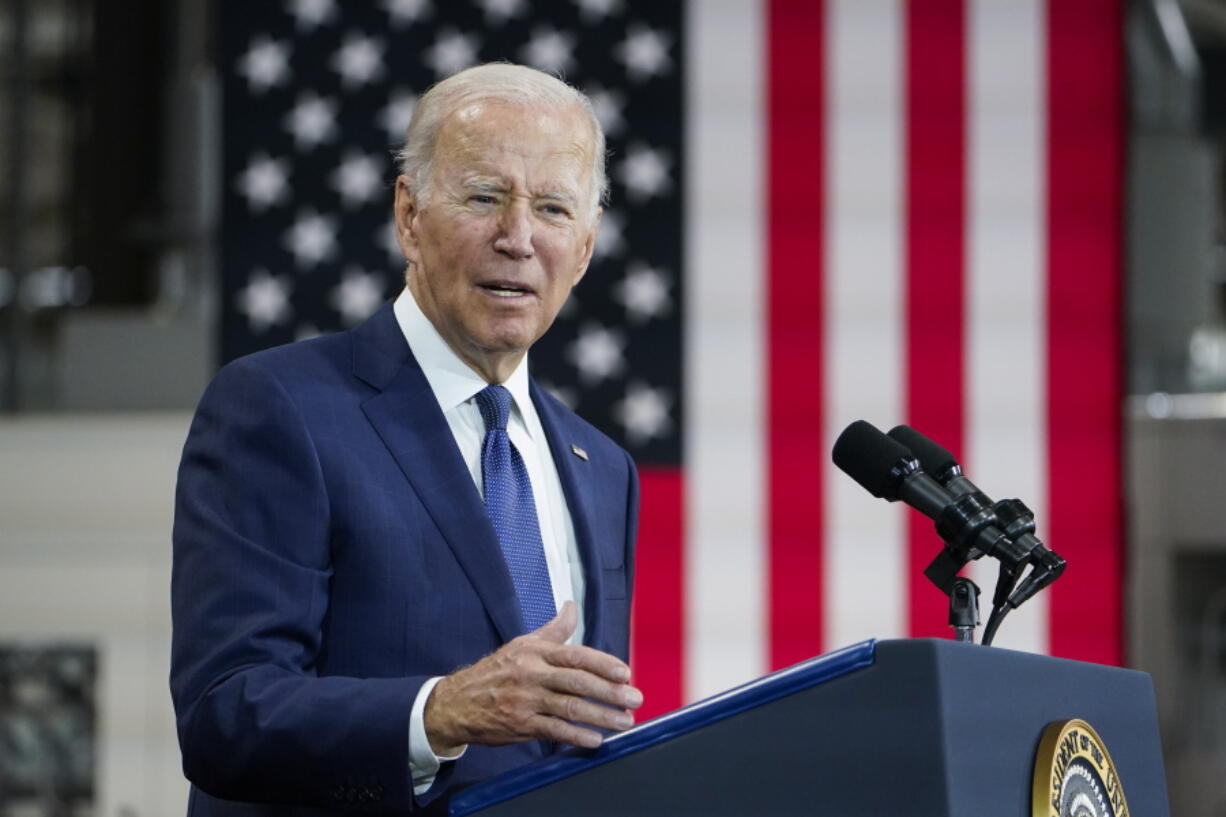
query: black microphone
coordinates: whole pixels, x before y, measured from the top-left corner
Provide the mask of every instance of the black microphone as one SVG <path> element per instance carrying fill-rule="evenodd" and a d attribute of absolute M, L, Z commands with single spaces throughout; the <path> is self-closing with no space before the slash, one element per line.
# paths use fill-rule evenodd
<path fill-rule="evenodd" d="M 950 492 L 921 470 L 919 461 L 906 446 L 889 437 L 867 421 L 859 420 L 847 426 L 837 439 L 832 451 L 833 462 L 874 496 L 891 501 L 901 500 L 935 520 L 952 500 Z"/>
<path fill-rule="evenodd" d="M 984 503 L 992 506 L 1009 542 L 1002 550 L 1006 557 L 1003 561 L 1015 568 L 1028 561 L 1034 566 L 1020 586 L 1007 598 L 1010 607 L 1016 607 L 1056 580 L 1065 569 L 1065 561 L 1045 546 L 1034 534 L 1035 527 L 1033 513 L 1020 500 L 1010 499 L 994 502 L 963 474 L 961 467 L 951 452 L 921 433 L 903 424 L 891 429 L 888 436 L 906 447 L 916 456 L 922 467 L 955 496 L 975 495 Z"/>
<path fill-rule="evenodd" d="M 906 446 L 891 438 L 868 422 L 859 419 L 846 427 L 835 442 L 832 454 L 834 463 L 876 497 L 894 501 L 900 500 L 935 520 L 938 535 L 958 551 L 961 564 L 984 553 L 997 556 L 1011 544 L 996 524 L 996 518 L 991 506 L 983 503 L 971 493 L 958 498 L 920 468 L 920 462 Z M 953 577 L 952 573 L 940 580 L 933 578 L 948 593 Z"/>

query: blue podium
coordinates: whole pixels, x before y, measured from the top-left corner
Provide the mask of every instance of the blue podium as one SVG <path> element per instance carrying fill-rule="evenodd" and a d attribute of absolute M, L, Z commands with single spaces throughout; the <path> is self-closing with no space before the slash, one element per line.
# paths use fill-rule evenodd
<path fill-rule="evenodd" d="M 1092 725 L 1113 757 L 1131 814 L 1167 817 L 1168 808 L 1152 683 L 1145 673 L 951 641 L 919 639 L 864 642 L 806 661 L 640 725 L 609 739 L 597 750 L 572 750 L 479 784 L 452 796 L 450 814 L 507 817 L 518 815 L 840 815 L 923 815 L 927 817 L 1030 817 L 1036 751 L 1047 725 L 1078 717 Z"/>

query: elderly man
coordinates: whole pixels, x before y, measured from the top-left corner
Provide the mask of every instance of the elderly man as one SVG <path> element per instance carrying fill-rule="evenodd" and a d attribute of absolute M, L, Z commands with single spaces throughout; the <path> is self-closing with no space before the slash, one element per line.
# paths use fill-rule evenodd
<path fill-rule="evenodd" d="M 350 332 L 257 353 L 225 367 L 203 397 L 185 447 L 178 484 L 174 537 L 172 690 L 194 815 L 276 815 L 443 811 L 448 791 L 543 756 L 560 743 L 594 748 L 605 730 L 624 729 L 642 699 L 627 668 L 629 592 L 638 496 L 635 468 L 626 453 L 539 388 L 527 374 L 527 350 L 548 328 L 591 259 L 605 182 L 603 134 L 586 98 L 553 77 L 521 66 L 490 64 L 466 70 L 438 84 L 421 99 L 409 129 L 395 195 L 395 228 L 407 263 L 406 288 L 396 301 Z"/>

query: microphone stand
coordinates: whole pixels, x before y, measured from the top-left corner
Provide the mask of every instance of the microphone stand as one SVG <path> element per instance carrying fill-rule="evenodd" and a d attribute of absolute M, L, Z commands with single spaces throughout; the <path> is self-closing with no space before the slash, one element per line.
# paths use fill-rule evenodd
<path fill-rule="evenodd" d="M 980 622 L 978 600 L 980 590 L 974 582 L 966 577 L 957 577 L 953 583 L 949 605 L 949 625 L 954 629 L 956 642 L 974 643 L 974 629 Z"/>
<path fill-rule="evenodd" d="M 1056 580 L 1063 572 L 1066 563 L 1061 557 L 1039 544 L 1033 535 L 1035 529 L 1033 513 L 1020 500 L 1008 499 L 993 503 L 979 492 L 962 494 L 938 519 L 936 531 L 946 544 L 924 571 L 926 577 L 951 598 L 950 623 L 957 629 L 953 622 L 955 597 L 961 577 L 957 575 L 966 564 L 989 553 L 999 560 L 1000 570 L 993 596 L 993 608 L 984 631 L 981 644 L 990 646 L 1000 625 L 1007 614 Z M 970 544 L 984 526 L 997 524 L 1003 529 L 1003 534 L 983 550 Z"/>

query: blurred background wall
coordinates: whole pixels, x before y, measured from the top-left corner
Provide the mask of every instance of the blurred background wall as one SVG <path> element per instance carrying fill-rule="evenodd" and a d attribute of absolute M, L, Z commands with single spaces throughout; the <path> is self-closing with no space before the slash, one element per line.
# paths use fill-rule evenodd
<path fill-rule="evenodd" d="M 258 42 L 256 33 L 224 34 L 221 22 L 245 8 L 219 0 L 3 0 L 0 11 L 0 397 L 6 414 L 0 421 L 0 817 L 79 815 L 141 817 L 182 813 L 185 801 L 168 695 L 168 586 L 174 470 L 195 400 L 222 360 L 222 325 L 252 327 L 251 313 L 223 283 L 228 246 L 222 231 L 223 205 L 252 156 L 227 153 L 226 88 L 247 88 L 256 69 L 241 61 Z M 1123 511 L 1118 550 L 1122 662 L 1154 674 L 1174 814 L 1226 815 L 1226 535 L 1215 513 L 1226 487 L 1226 176 L 1226 1 L 1131 0 L 1118 13 L 1126 103 L 1118 134 L 1125 151 L 1122 173 L 1120 393 L 1115 410 L 1124 469 L 1110 489 Z M 713 86 L 698 69 L 762 71 L 771 54 L 757 40 L 770 21 L 743 2 L 704 3 L 705 10 L 726 9 L 721 51 L 703 51 L 709 18 L 677 5 L 631 1 L 439 4 L 371 1 L 345 13 L 385 24 L 384 44 L 446 41 L 455 13 L 487 44 L 480 57 L 525 59 L 520 51 L 486 53 L 508 20 L 534 38 L 529 11 L 592 39 L 600 22 L 621 26 L 608 51 L 631 39 L 633 21 L 662 15 L 680 20 L 686 32 L 662 46 L 690 107 L 709 106 L 723 124 L 698 134 L 690 154 L 625 166 L 645 131 L 619 134 L 612 147 L 616 187 L 605 232 L 607 287 L 635 260 L 616 252 L 618 220 L 635 231 L 635 191 L 651 193 L 651 175 L 663 173 L 689 200 L 687 236 L 670 236 L 677 256 L 639 259 L 648 268 L 718 269 L 719 233 L 769 229 L 757 214 L 761 183 L 728 161 L 719 174 L 703 172 L 702 157 L 762 149 L 763 132 L 741 126 L 765 104 L 754 81 Z M 768 600 L 686 649 L 688 679 L 665 678 L 672 706 L 771 668 Z M 719 573 L 677 616 L 676 628 L 698 634 L 745 582 L 743 529 L 718 520 L 736 536 L 701 568 Z M 336 26 L 337 5 L 322 1 L 267 4 L 297 54 L 326 66 L 332 53 L 304 54 L 310 33 Z M 711 312 L 766 309 L 733 270 L 686 294 L 674 280 L 671 302 Z M 716 344 L 733 374 L 761 369 L 757 344 L 718 323 L 700 342 Z M 643 356 L 669 360 L 678 381 L 701 379 L 710 359 L 654 334 Z M 867 42 L 895 39 L 905 3 L 859 3 Z M 645 425 L 645 442 L 612 413 L 607 421 L 651 469 L 679 454 Z M 739 455 L 702 447 L 699 432 L 687 432 L 688 457 L 707 471 L 739 469 Z M 900 613 L 864 624 L 874 636 L 920 634 L 943 625 L 908 626 Z M 724 420 L 753 440 L 759 408 L 729 400 Z M 601 77 L 602 64 L 587 39 L 565 68 Z M 1049 649 L 1046 633 L 1057 621 L 1019 627 L 1019 647 Z M 390 189 L 390 137 L 382 135 L 364 148 L 380 156 L 383 194 Z M 272 322 L 263 343 L 291 341 L 303 327 Z M 394 293 L 400 268 L 386 256 L 378 296 Z M 750 246 L 733 242 L 725 254 L 733 263 L 762 264 Z M 836 647 L 856 630 L 828 624 L 818 648 Z M 623 108 L 653 92 L 632 82 L 612 100 Z M 392 91 L 421 93 L 431 76 L 394 82 Z M 397 58 L 424 65 L 428 49 L 401 45 Z M 846 29 L 852 5 L 831 1 L 828 10 Z M 315 307 L 295 300 L 296 308 L 323 310 L 332 291 L 317 287 Z M 887 426 L 907 418 L 875 405 L 875 420 Z M 965 12 L 991 17 L 992 0 L 981 0 Z M 623 365 L 631 374 L 650 368 L 630 353 Z M 541 352 L 565 367 L 567 345 Z M 767 568 L 754 562 L 747 574 L 765 584 Z M 573 343 L 585 330 L 577 317 L 564 341 Z M 630 244 L 643 247 L 651 236 L 634 232 Z M 681 423 L 681 404 L 664 414 Z"/>

